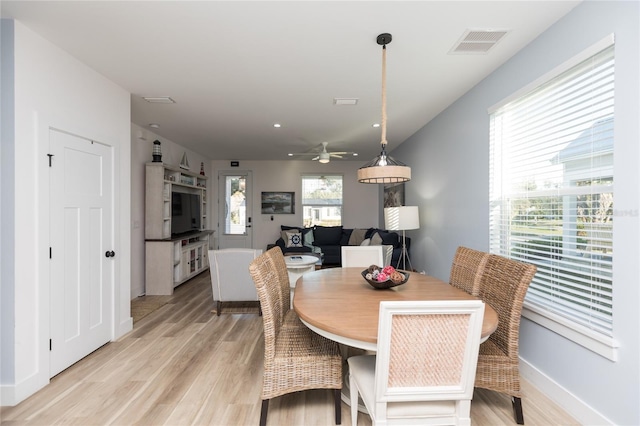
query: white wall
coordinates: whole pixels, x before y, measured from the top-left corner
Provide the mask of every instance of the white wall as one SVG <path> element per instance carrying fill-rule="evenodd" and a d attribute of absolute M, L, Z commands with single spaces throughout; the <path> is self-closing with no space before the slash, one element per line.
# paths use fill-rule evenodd
<path fill-rule="evenodd" d="M 210 177 L 208 181 L 208 192 L 212 195 L 215 187 L 215 180 L 211 179 L 211 168 L 210 159 L 185 148 L 174 142 L 161 137 L 147 129 L 141 127 L 135 124 L 131 124 L 131 250 L 132 254 L 131 271 L 131 287 L 130 298 L 132 299 L 145 294 L 145 164 L 152 161 L 152 145 L 155 140 L 159 140 L 161 144 L 162 158 L 163 163 L 173 166 L 178 167 L 184 153 L 186 152 L 190 167 L 190 171 L 199 173 L 201 164 L 204 163 L 205 175 Z"/>
<path fill-rule="evenodd" d="M 365 159 L 361 161 L 332 161 L 327 164 L 321 164 L 316 161 L 291 160 L 277 161 L 241 161 L 239 168 L 230 168 L 230 161 L 212 161 L 214 177 L 222 170 L 251 170 L 253 177 L 253 247 L 265 250 L 268 244 L 274 243 L 279 237 L 280 225 L 302 226 L 301 185 L 301 177 L 306 174 L 343 174 L 343 218 L 342 223 L 344 228 L 365 227 L 375 227 L 383 225 L 382 213 L 380 200 L 381 192 L 379 185 L 362 184 L 357 182 L 357 169 L 369 160 Z M 295 215 L 273 215 L 275 220 L 271 221 L 271 215 L 261 214 L 260 197 L 262 191 L 295 191 Z M 217 211 L 212 211 L 213 223 L 217 223 Z M 214 188 L 212 200 L 217 199 L 217 187 Z"/>
<path fill-rule="evenodd" d="M 2 369 L 2 404 L 13 404 L 27 397 L 49 382 L 49 290 L 48 273 L 49 232 L 48 207 L 49 203 L 48 164 L 49 128 L 57 128 L 110 145 L 114 151 L 114 237 L 116 256 L 113 325 L 112 338 L 117 338 L 132 328 L 130 313 L 130 233 L 128 224 L 130 207 L 130 98 L 128 93 L 34 33 L 19 22 L 15 22 L 14 34 L 15 62 L 15 99 L 14 112 L 15 140 L 3 141 L 3 153 L 8 145 L 14 149 L 15 179 L 14 183 L 15 199 L 6 199 L 3 188 L 3 212 L 13 209 L 15 237 L 12 242 L 15 276 L 9 283 L 3 279 L 2 286 L 12 288 L 14 293 L 14 340 L 8 344 L 3 339 L 2 358 L 8 353 L 13 357 L 13 364 Z"/>
<path fill-rule="evenodd" d="M 640 350 L 639 281 L 640 235 L 638 219 L 640 186 L 639 163 L 640 72 L 639 43 L 640 2 L 605 1 L 585 1 L 418 132 L 392 153 L 394 157 L 413 166 L 413 180 L 406 185 L 407 204 L 421 206 L 421 230 L 412 231 L 412 264 L 442 279 L 448 279 L 451 262 L 457 246 L 464 245 L 488 251 L 489 133 L 488 108 L 613 32 L 616 38 L 615 136 L 614 159 L 615 188 L 614 249 L 614 336 L 620 344 L 618 362 L 612 362 L 526 319 L 521 322 L 520 353 L 527 376 L 584 424 L 640 425 Z"/>

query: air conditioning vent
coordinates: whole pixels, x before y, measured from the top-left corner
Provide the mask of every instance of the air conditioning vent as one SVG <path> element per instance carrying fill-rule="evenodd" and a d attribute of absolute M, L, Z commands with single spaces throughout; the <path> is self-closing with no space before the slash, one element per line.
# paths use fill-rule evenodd
<path fill-rule="evenodd" d="M 506 30 L 467 30 L 450 51 L 449 54 L 485 54 L 501 40 L 509 32 Z"/>

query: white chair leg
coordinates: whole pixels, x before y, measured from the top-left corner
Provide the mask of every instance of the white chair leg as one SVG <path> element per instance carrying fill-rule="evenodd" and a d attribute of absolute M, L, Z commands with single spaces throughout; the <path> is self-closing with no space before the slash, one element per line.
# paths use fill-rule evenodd
<path fill-rule="evenodd" d="M 358 394 L 359 394 L 357 386 L 355 380 L 351 374 L 349 374 L 350 397 L 351 415 L 351 422 L 352 426 L 354 426 L 357 424 L 358 408 Z"/>

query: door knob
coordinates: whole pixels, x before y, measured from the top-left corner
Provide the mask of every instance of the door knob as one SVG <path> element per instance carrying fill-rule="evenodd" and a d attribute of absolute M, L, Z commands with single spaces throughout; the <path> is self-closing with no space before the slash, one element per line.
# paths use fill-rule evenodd
<path fill-rule="evenodd" d="M 113 251 L 107 251 L 105 254 L 105 255 L 107 258 L 111 257 L 115 257 L 115 252 Z"/>

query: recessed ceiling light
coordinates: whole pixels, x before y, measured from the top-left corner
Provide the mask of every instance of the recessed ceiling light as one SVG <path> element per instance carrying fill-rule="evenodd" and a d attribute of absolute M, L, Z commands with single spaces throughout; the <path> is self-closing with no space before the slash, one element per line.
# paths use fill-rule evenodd
<path fill-rule="evenodd" d="M 142 97 L 144 100 L 150 103 L 154 103 L 171 104 L 176 103 L 172 98 L 168 97 L 164 96 L 166 97 Z"/>
<path fill-rule="evenodd" d="M 358 153 L 353 152 L 355 153 L 351 154 L 354 156 L 358 156 Z"/>
<path fill-rule="evenodd" d="M 380 127 L 380 124 L 379 123 L 375 123 L 371 126 L 374 128 L 376 128 Z"/>
<path fill-rule="evenodd" d="M 286 155 L 290 156 L 293 156 L 293 153 L 289 153 Z"/>
<path fill-rule="evenodd" d="M 160 125 L 156 123 L 151 123 L 150 122 L 149 127 L 156 129 L 160 128 Z"/>
<path fill-rule="evenodd" d="M 273 124 L 273 127 L 276 128 L 280 128 L 281 126 L 281 124 L 277 123 Z"/>

